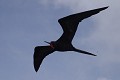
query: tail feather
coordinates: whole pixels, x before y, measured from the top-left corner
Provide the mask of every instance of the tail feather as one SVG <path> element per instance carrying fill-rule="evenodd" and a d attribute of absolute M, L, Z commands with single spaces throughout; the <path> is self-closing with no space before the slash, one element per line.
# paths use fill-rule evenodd
<path fill-rule="evenodd" d="M 94 56 L 98 56 L 89 52 L 77 49 L 75 49 L 75 51 L 81 53 Z"/>

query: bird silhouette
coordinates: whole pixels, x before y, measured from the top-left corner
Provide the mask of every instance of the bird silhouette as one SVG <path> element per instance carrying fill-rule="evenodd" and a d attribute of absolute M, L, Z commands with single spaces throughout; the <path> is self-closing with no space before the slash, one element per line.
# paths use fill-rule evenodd
<path fill-rule="evenodd" d="M 55 51 L 61 51 L 59 52 L 68 51 L 74 51 L 80 53 L 86 54 L 94 56 L 96 56 L 96 55 L 86 51 L 80 50 L 76 48 L 72 45 L 72 41 L 78 26 L 79 22 L 80 22 L 84 19 L 96 14 L 103 10 L 107 9 L 108 7 L 109 6 L 100 8 L 87 11 L 75 14 L 70 15 L 62 18 L 57 21 L 60 23 L 60 24 L 63 30 L 63 34 L 62 35 L 57 41 L 53 41 L 49 42 L 45 41 L 43 41 L 47 43 L 50 45 L 44 46 L 36 46 L 34 50 L 34 56 L 33 54 L 34 62 L 34 68 L 36 72 L 37 72 L 44 58 L 48 55 L 54 52 Z"/>

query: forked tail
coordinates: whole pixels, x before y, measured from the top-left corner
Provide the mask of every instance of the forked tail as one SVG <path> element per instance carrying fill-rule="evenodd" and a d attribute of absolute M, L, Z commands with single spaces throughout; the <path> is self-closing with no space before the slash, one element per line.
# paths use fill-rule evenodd
<path fill-rule="evenodd" d="M 83 51 L 84 50 L 75 49 L 75 51 L 81 53 L 90 55 L 94 56 L 98 56 L 89 52 Z"/>

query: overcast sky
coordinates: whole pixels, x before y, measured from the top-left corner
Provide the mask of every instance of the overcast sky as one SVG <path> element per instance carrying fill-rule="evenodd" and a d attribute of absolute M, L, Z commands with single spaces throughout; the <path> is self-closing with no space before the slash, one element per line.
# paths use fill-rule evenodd
<path fill-rule="evenodd" d="M 120 1 L 118 0 L 0 0 L 0 80 L 119 80 L 120 78 L 120 22 Z M 62 29 L 60 25 L 59 25 L 57 21 L 58 19 L 71 14 L 84 11 L 102 7 L 106 7 L 104 6 L 109 6 L 109 8 L 103 11 L 98 14 L 91 17 L 82 21 L 79 25 L 78 29 L 75 36 L 73 40 L 73 44 L 76 48 L 88 51 L 93 53 L 97 55 L 97 57 L 94 57 L 73 52 L 55 52 L 44 59 L 43 63 L 42 63 L 41 67 L 37 73 L 34 71 L 33 64 L 33 57 L 34 47 L 40 45 L 38 46 L 48 45 L 43 41 L 49 41 L 56 40 L 60 37 L 62 33 Z"/>

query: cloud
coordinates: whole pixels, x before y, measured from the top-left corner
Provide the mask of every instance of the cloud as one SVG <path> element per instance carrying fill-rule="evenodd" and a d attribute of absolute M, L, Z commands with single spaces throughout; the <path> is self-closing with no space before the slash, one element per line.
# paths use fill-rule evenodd
<path fill-rule="evenodd" d="M 44 0 L 44 4 L 45 2 L 46 6 L 50 4 L 57 8 L 66 7 L 67 7 L 73 12 L 71 13 L 81 12 L 81 11 L 93 9 L 106 6 L 109 6 L 109 8 L 97 15 L 92 18 L 92 20 L 94 20 L 95 25 L 94 25 L 96 29 L 88 36 L 81 39 L 77 38 L 76 39 L 75 43 L 76 42 L 80 42 L 81 45 L 85 45 L 92 49 L 89 50 L 96 51 L 96 52 L 98 51 L 97 55 L 98 55 L 96 62 L 96 64 L 100 69 L 106 69 L 106 72 L 103 72 L 105 71 L 101 72 L 101 76 L 103 73 L 105 74 L 109 74 L 110 69 L 107 68 L 108 66 L 118 64 L 120 63 L 120 35 L 119 37 L 120 31 L 120 26 L 119 28 L 120 23 L 119 20 L 120 22 L 119 13 L 120 15 L 119 5 L 120 1 L 118 0 L 113 1 L 105 0 L 73 0 L 54 0 L 50 1 L 48 0 Z M 104 78 L 100 78 L 97 80 L 109 80 L 109 79 L 102 77 Z M 114 72 L 117 76 L 117 72 Z M 116 77 L 112 76 L 113 79 Z M 114 69 L 110 70 L 113 71 L 114 71 Z M 77 43 L 75 44 L 78 45 Z"/>
<path fill-rule="evenodd" d="M 19 71 L 19 75 L 15 74 L 21 77 L 21 73 L 23 77 L 26 76 L 20 72 L 23 71 L 23 67 L 19 66 L 20 65 L 24 66 L 24 70 L 26 65 L 26 69 L 30 71 L 33 71 L 32 61 L 33 49 L 34 48 L 30 46 L 40 45 L 44 45 L 43 42 L 40 43 L 39 41 L 44 41 L 44 39 L 48 39 L 46 40 L 52 39 L 58 35 L 58 33 L 55 29 L 55 28 L 48 29 L 48 26 L 57 26 L 53 24 L 52 23 L 53 17 L 56 17 L 55 12 L 53 11 L 61 11 L 56 14 L 64 13 L 63 9 L 66 8 L 65 10 L 70 10 L 70 14 L 97 8 L 106 6 L 110 6 L 109 8 L 95 16 L 86 20 L 85 22 L 86 26 L 94 26 L 91 33 L 90 31 L 89 35 L 79 38 L 80 36 L 79 35 L 74 39 L 74 43 L 78 48 L 82 48 L 83 47 L 88 51 L 90 51 L 99 55 L 95 58 L 88 56 L 80 56 L 72 54 L 56 54 L 50 56 L 45 59 L 41 69 L 38 74 L 42 80 L 44 78 L 48 80 L 53 77 L 53 79 L 68 80 L 74 80 L 72 79 L 81 80 L 119 80 L 119 71 L 120 67 L 119 66 L 120 60 L 119 55 L 120 57 L 120 36 L 119 38 L 120 30 L 120 26 L 119 28 L 120 23 L 119 14 L 120 14 L 119 5 L 120 1 L 118 0 L 86 0 L 39 0 L 31 1 L 33 0 L 27 1 L 19 1 L 17 2 L 13 0 L 14 1 L 5 1 L 1 0 L 1 5 L 7 8 L 1 8 L 4 10 L 9 12 L 4 12 L 5 14 L 1 16 L 1 21 L 2 25 L 4 25 L 1 29 L 1 33 L 3 40 L 2 38 L 3 45 L 1 49 L 2 50 L 3 46 L 5 50 L 4 54 L 7 59 L 7 60 L 12 59 L 11 62 L 12 62 L 12 66 L 15 65 L 14 62 L 18 64 L 19 64 L 15 70 L 14 73 L 16 73 L 16 69 L 21 71 Z M 29 73 L 30 72 L 26 71 L 28 76 L 27 77 L 31 74 L 33 77 L 34 73 L 33 72 Z M 49 37 L 43 36 L 50 33 L 52 37 L 53 38 Z M 7 54 L 5 53 L 11 53 L 13 52 L 15 54 L 6 56 Z M 82 25 L 80 25 L 82 27 L 80 29 L 84 32 L 88 31 L 89 30 L 83 30 Z M 94 25 L 88 25 L 89 20 Z M 10 50 L 6 49 L 6 45 L 8 49 L 10 46 Z M 2 65 L 4 69 L 5 68 L 10 69 Z M 2 71 L 8 74 L 7 70 L 5 69 L 7 71 Z M 15 77 L 10 73 L 9 72 L 11 78 L 11 76 Z M 3 58 L 3 63 L 4 65 L 5 61 Z M 27 66 L 26 62 L 28 65 L 31 61 L 31 64 Z M 54 10 L 50 10 L 53 8 L 55 8 Z M 8 41 L 4 42 L 4 39 Z M 12 70 L 14 70 L 14 67 L 12 67 Z M 43 28 L 42 26 L 47 26 Z M 26 64 L 20 64 L 22 63 L 20 62 L 24 63 Z M 38 2 L 39 4 L 35 3 Z M 43 8 L 46 7 L 47 9 Z M 79 33 L 79 30 L 77 32 Z M 15 17 L 14 15 L 15 12 Z M 42 19 L 45 18 L 44 20 Z M 42 28 L 43 30 L 40 29 Z"/>
<path fill-rule="evenodd" d="M 96 79 L 99 80 L 111 80 L 104 77 Z"/>
<path fill-rule="evenodd" d="M 120 1 L 119 0 L 113 1 L 102 0 L 98 1 L 94 0 L 88 1 L 90 0 L 71 0 L 73 1 L 67 0 L 51 0 L 53 1 L 45 0 L 39 0 L 43 3 L 48 5 L 51 4 L 55 6 L 56 7 L 60 7 L 65 6 L 70 8 L 74 13 L 78 11 L 81 11 L 82 9 L 87 10 L 87 9 L 91 9 L 107 6 L 111 6 L 108 9 L 102 12 L 98 15 L 94 17 L 97 29 L 88 37 L 85 37 L 82 42 L 84 43 L 82 44 L 86 44 L 86 42 L 90 44 L 91 46 L 93 43 L 94 47 L 97 46 L 100 48 L 105 48 L 103 52 L 104 56 L 105 56 L 108 58 L 107 62 L 110 61 L 116 62 L 120 62 L 120 59 L 118 59 L 119 54 L 120 50 L 120 39 L 119 35 L 120 33 L 120 29 L 119 25 L 120 25 L 119 21 L 120 21 L 119 17 L 118 17 L 120 13 L 119 6 L 118 8 L 119 4 Z M 117 57 L 117 59 L 113 59 L 112 57 Z M 110 55 L 109 57 L 106 56 Z M 104 60 L 106 60 L 105 58 Z"/>
<path fill-rule="evenodd" d="M 70 0 L 72 1 L 68 0 L 50 0 L 52 1 L 46 0 L 39 0 L 40 3 L 46 6 L 51 5 L 49 4 L 53 5 L 58 8 L 59 7 L 67 7 L 73 10 L 74 11 L 78 10 L 78 11 L 82 9 L 83 10 L 87 8 L 88 10 L 90 8 L 101 7 L 101 5 L 102 5 L 106 6 L 104 5 L 108 4 L 108 2 L 103 0 L 98 1 L 94 0 L 88 1 L 90 0 Z"/>

